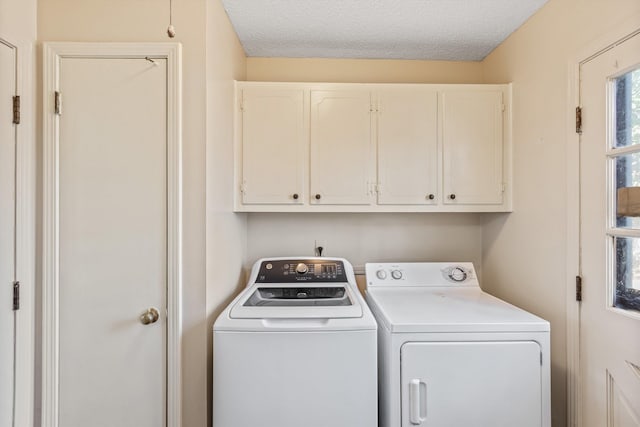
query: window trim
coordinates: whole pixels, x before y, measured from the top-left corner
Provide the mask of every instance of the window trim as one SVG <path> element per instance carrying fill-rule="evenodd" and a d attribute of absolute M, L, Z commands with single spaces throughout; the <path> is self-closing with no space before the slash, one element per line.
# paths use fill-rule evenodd
<path fill-rule="evenodd" d="M 606 89 L 606 147 L 605 151 L 606 163 L 606 200 L 607 206 L 605 235 L 607 240 L 606 247 L 606 275 L 607 309 L 633 318 L 640 319 L 640 290 L 627 288 L 620 294 L 624 298 L 638 299 L 638 305 L 622 305 L 618 303 L 619 293 L 617 258 L 617 238 L 640 238 L 640 229 L 617 227 L 617 167 L 616 160 L 624 156 L 635 154 L 640 154 L 640 143 L 617 148 L 617 81 L 620 77 L 640 69 L 640 64 L 636 64 L 609 77 Z"/>

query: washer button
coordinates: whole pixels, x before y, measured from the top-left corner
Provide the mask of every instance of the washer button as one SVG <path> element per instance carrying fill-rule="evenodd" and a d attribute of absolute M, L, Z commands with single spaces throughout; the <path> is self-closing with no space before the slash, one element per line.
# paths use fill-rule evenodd
<path fill-rule="evenodd" d="M 397 280 L 402 279 L 403 275 L 403 273 L 399 270 L 394 270 L 392 271 L 391 272 L 391 276 L 395 279 Z"/>
<path fill-rule="evenodd" d="M 376 273 L 377 278 L 381 280 L 383 280 L 387 278 L 387 274 L 385 270 L 378 270 Z"/>

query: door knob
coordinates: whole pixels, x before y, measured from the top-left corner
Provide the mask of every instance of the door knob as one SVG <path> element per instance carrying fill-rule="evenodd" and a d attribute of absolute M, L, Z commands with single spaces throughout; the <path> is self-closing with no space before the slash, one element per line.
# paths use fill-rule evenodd
<path fill-rule="evenodd" d="M 159 313 L 157 309 L 152 307 L 148 309 L 145 313 L 140 316 L 140 320 L 143 325 L 146 325 L 154 323 L 159 319 Z"/>

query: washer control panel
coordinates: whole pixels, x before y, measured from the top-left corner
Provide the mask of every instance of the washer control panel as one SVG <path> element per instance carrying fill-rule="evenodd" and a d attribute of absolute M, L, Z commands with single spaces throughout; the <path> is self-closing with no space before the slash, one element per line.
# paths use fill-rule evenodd
<path fill-rule="evenodd" d="M 367 263 L 365 266 L 367 286 L 389 286 L 444 287 L 468 287 L 479 286 L 476 276 L 474 267 L 472 263 L 465 262 L 457 263 L 438 263 L 425 262 L 421 263 Z"/>
<path fill-rule="evenodd" d="M 334 260 L 328 260 L 310 259 L 306 260 L 296 259 L 290 260 L 266 260 L 261 263 L 258 275 L 256 279 L 256 283 L 273 283 L 326 282 L 347 282 L 344 265 L 342 261 Z"/>

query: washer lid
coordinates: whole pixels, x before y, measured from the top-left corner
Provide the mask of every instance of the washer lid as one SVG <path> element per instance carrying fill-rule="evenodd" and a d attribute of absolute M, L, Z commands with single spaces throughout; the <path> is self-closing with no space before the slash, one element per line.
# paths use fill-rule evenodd
<path fill-rule="evenodd" d="M 382 287 L 367 289 L 367 300 L 378 320 L 384 322 L 391 332 L 516 332 L 549 331 L 549 323 L 543 319 L 490 295 L 477 288 L 435 288 L 407 287 L 397 288 Z"/>
<path fill-rule="evenodd" d="M 229 318 L 240 319 L 297 319 L 320 318 L 359 318 L 363 316 L 363 309 L 351 286 L 347 283 L 337 283 L 315 284 L 310 286 L 273 283 L 274 284 L 257 283 L 245 290 L 230 311 Z"/>

